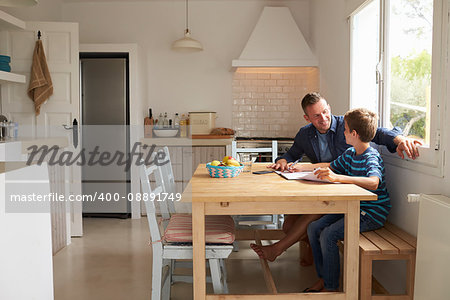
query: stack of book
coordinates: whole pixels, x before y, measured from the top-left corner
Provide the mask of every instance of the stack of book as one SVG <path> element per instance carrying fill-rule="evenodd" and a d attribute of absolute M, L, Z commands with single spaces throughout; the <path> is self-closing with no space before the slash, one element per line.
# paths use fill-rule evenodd
<path fill-rule="evenodd" d="M 11 61 L 10 56 L 2 55 L 0 55 L 0 71 L 4 71 L 9 72 L 11 71 L 10 62 Z"/>

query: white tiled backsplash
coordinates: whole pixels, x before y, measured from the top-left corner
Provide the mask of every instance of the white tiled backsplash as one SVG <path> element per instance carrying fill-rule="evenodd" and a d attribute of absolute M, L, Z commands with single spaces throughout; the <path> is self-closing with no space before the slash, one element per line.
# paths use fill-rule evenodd
<path fill-rule="evenodd" d="M 236 136 L 245 137 L 294 137 L 300 127 L 306 124 L 301 107 L 301 100 L 306 93 L 314 91 L 319 91 L 319 69 L 314 67 L 303 67 L 301 68 L 239 68 L 235 73 L 233 77 L 233 84 L 232 127 L 236 132 Z"/>

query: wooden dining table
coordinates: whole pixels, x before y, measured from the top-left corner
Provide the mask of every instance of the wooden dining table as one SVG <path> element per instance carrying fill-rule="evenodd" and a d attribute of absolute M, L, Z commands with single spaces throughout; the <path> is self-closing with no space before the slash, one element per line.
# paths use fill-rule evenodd
<path fill-rule="evenodd" d="M 378 199 L 376 195 L 364 189 L 352 184 L 337 184 L 298 180 L 288 180 L 275 173 L 264 174 L 242 173 L 238 176 L 233 178 L 211 178 L 205 165 L 200 163 L 182 196 L 182 202 L 192 202 L 193 250 L 193 291 L 195 300 L 244 299 L 345 299 L 354 300 L 358 299 L 359 241 L 360 200 L 370 201 Z M 306 214 L 339 214 L 345 214 L 345 225 L 343 283 L 343 292 L 309 293 L 295 293 L 227 295 L 206 294 L 205 241 L 205 215 Z M 266 169 L 267 164 L 253 164 L 252 171 Z M 245 280 L 244 276 L 237 280 Z"/>

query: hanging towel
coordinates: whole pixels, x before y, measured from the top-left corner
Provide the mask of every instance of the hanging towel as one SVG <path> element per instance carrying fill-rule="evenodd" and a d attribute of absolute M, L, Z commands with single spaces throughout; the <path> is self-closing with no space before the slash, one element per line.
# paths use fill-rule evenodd
<path fill-rule="evenodd" d="M 7 55 L 0 55 L 0 62 L 5 62 L 9 64 L 11 61 L 11 57 Z"/>
<path fill-rule="evenodd" d="M 34 49 L 33 58 L 30 77 L 30 81 L 28 89 L 28 95 L 34 102 L 35 106 L 35 110 L 36 116 L 40 114 L 40 108 L 43 103 L 53 94 L 53 87 L 52 82 L 47 64 L 43 47 L 41 40 L 38 40 Z"/>
<path fill-rule="evenodd" d="M 10 63 L 11 61 L 10 56 L 2 55 L 0 55 L 0 63 L 2 62 L 6 63 Z"/>

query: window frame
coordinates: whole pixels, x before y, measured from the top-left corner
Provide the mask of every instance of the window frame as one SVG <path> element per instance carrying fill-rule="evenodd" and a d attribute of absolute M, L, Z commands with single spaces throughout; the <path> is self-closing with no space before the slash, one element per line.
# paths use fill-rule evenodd
<path fill-rule="evenodd" d="M 450 96 L 447 90 L 447 78 L 450 78 L 447 60 L 449 46 L 448 41 L 450 40 L 448 36 L 449 0 L 433 0 L 433 26 L 432 49 L 432 61 L 430 114 L 431 118 L 430 125 L 430 142 L 429 146 L 420 147 L 420 156 L 415 161 L 408 158 L 402 159 L 395 153 L 391 153 L 384 147 L 378 148 L 386 163 L 396 166 L 413 170 L 440 177 L 444 177 L 444 157 L 445 151 L 443 148 L 445 101 L 446 97 Z M 389 115 L 388 99 L 389 87 L 389 61 L 385 58 L 389 56 L 389 16 L 390 0 L 380 0 L 380 33 L 379 40 L 380 42 L 379 57 L 381 69 L 377 70 L 379 79 L 378 84 L 378 113 L 380 117 L 379 126 L 385 126 L 389 123 L 390 116 Z M 367 5 L 374 0 L 369 0 L 350 15 L 350 63 L 352 64 L 353 34 L 353 17 Z M 352 95 L 351 91 L 352 79 L 352 65 L 350 67 L 350 105 L 352 102 Z"/>

